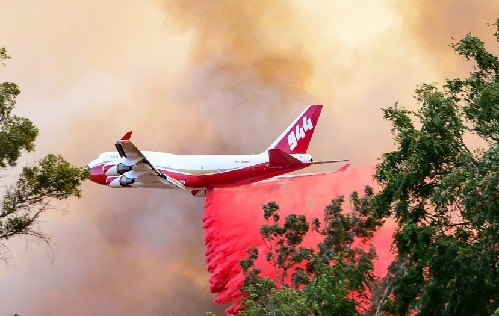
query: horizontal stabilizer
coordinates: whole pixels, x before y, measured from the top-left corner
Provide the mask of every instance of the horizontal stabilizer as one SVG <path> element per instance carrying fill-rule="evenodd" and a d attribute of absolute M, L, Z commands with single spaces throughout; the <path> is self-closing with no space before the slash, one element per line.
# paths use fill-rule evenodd
<path fill-rule="evenodd" d="M 284 167 L 289 166 L 293 164 L 299 164 L 303 163 L 299 160 L 277 148 L 273 148 L 275 149 L 270 149 L 268 150 L 269 160 L 269 166 L 272 167 Z"/>
<path fill-rule="evenodd" d="M 310 163 L 311 165 L 320 164 L 327 164 L 341 162 L 345 162 L 350 160 L 329 160 L 327 161 L 318 161 L 314 162 L 316 161 Z"/>
<path fill-rule="evenodd" d="M 252 185 L 257 185 L 260 183 L 264 183 L 273 182 L 281 180 L 290 180 L 294 179 L 299 178 L 314 176 L 326 176 L 337 173 L 343 172 L 347 169 L 349 168 L 350 164 L 346 164 L 341 167 L 335 171 L 331 172 L 310 173 L 306 173 L 290 175 L 284 175 L 278 176 L 268 179 L 253 183 Z"/>

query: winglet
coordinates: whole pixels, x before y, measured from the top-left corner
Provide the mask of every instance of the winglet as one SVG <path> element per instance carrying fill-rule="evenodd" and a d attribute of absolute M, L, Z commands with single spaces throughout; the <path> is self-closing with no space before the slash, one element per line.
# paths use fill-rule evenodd
<path fill-rule="evenodd" d="M 339 168 L 336 172 L 343 172 L 347 170 L 350 165 L 351 164 L 345 164 L 345 165 Z"/>
<path fill-rule="evenodd" d="M 132 131 L 128 131 L 121 139 L 122 141 L 126 141 L 130 140 L 132 133 Z"/>

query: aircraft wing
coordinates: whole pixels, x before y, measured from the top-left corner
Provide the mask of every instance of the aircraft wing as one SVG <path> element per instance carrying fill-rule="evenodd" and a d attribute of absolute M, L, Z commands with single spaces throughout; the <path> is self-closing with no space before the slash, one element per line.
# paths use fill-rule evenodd
<path fill-rule="evenodd" d="M 125 158 L 133 167 L 133 170 L 129 171 L 124 175 L 128 178 L 134 179 L 136 184 L 145 183 L 149 186 L 166 187 L 185 189 L 185 187 L 181 182 L 174 178 L 164 174 L 153 166 L 146 157 L 130 140 L 132 132 L 127 132 L 115 145 L 117 150 L 121 158 Z"/>

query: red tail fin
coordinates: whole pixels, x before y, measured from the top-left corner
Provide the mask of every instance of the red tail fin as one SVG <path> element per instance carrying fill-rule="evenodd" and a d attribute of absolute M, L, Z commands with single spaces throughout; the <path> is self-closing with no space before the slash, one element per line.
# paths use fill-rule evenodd
<path fill-rule="evenodd" d="M 272 149 L 279 149 L 286 153 L 295 154 L 305 154 L 308 148 L 317 123 L 323 106 L 321 105 L 310 105 L 296 119 L 276 140 L 267 150 Z"/>

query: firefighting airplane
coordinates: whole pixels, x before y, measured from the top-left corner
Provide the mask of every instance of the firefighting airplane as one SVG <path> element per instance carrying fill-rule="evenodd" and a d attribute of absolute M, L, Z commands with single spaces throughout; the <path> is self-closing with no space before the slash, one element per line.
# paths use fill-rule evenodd
<path fill-rule="evenodd" d="M 322 105 L 309 105 L 293 122 L 263 153 L 254 155 L 177 155 L 169 153 L 145 151 L 141 152 L 130 140 L 132 132 L 127 132 L 115 145 L 118 152 L 106 152 L 101 154 L 88 165 L 91 181 L 114 188 L 137 187 L 190 190 L 192 195 L 199 197 L 205 196 L 208 189 L 235 186 L 256 182 L 278 176 L 308 167 L 313 164 L 319 164 L 339 162 L 347 160 L 336 160 L 313 162 L 311 155 L 306 153 L 322 109 Z M 344 171 L 349 165 L 347 164 L 336 171 Z"/>

